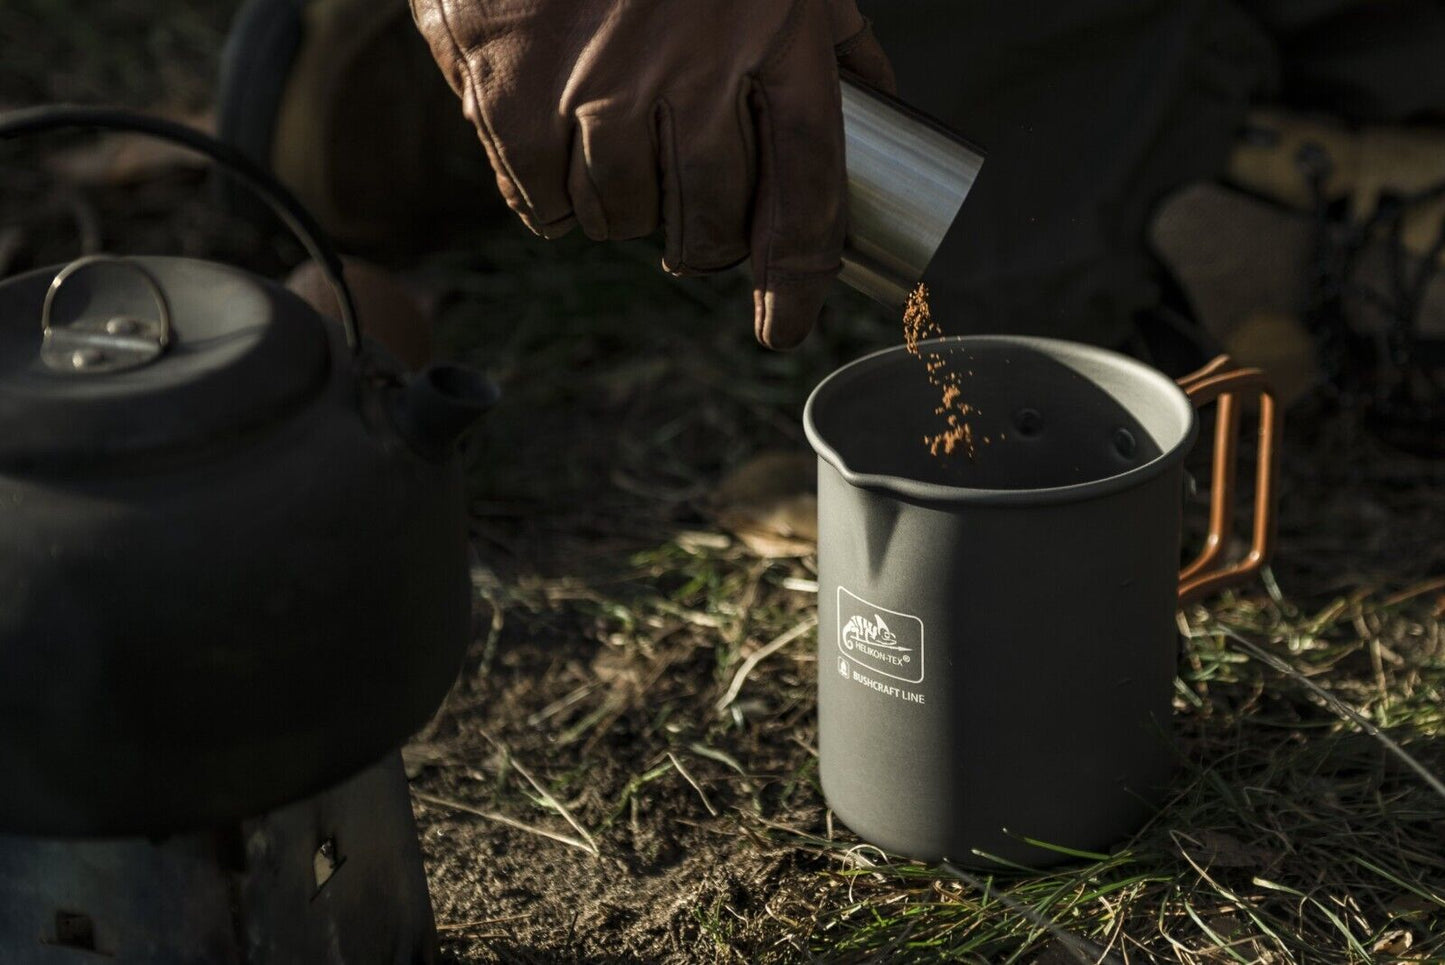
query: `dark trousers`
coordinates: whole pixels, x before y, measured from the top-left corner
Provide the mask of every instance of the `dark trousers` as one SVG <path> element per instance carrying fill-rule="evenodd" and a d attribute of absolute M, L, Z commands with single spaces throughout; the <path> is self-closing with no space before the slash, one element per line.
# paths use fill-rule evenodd
<path fill-rule="evenodd" d="M 1160 302 L 1160 268 L 1145 246 L 1145 230 L 1153 208 L 1171 189 L 1221 172 L 1246 110 L 1254 103 L 1273 103 L 1373 123 L 1445 117 L 1445 3 L 1438 0 L 1025 0 L 863 0 L 862 5 L 896 64 L 902 97 L 944 120 L 988 151 L 988 160 L 958 223 L 928 273 L 936 311 L 948 332 L 1024 331 L 1116 345 L 1126 337 L 1138 315 Z"/>

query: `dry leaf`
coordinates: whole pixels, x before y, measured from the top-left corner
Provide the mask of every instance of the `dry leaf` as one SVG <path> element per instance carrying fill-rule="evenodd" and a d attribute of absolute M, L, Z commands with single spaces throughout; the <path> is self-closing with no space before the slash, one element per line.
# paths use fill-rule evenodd
<path fill-rule="evenodd" d="M 381 267 L 359 259 L 348 257 L 343 259 L 346 282 L 354 294 L 359 322 L 365 336 L 380 343 L 410 370 L 420 370 L 432 359 L 432 324 L 409 287 L 395 274 Z M 320 313 L 330 318 L 340 319 L 340 307 L 329 283 L 315 262 L 307 261 L 297 268 L 286 281 L 286 287 L 299 295 Z"/>
<path fill-rule="evenodd" d="M 75 183 L 90 186 L 130 186 L 174 171 L 193 170 L 207 167 L 207 160 L 193 151 L 170 142 L 135 133 L 114 133 L 97 138 L 82 146 L 54 153 L 47 164 L 54 173 Z M 161 115 L 210 135 L 215 133 L 214 113 L 207 111 L 199 114 Z"/>
<path fill-rule="evenodd" d="M 1445 132 L 1428 126 L 1412 127 L 1390 125 L 1366 128 L 1359 135 L 1359 166 L 1353 201 L 1354 211 L 1372 211 L 1384 194 L 1409 194 L 1428 190 L 1445 178 Z M 1437 196 L 1424 203 L 1414 205 L 1404 213 L 1401 239 L 1407 249 L 1418 255 L 1431 251 L 1445 208 L 1445 200 Z"/>
<path fill-rule="evenodd" d="M 812 454 L 792 451 L 766 451 L 757 455 L 724 478 L 708 499 L 707 508 L 718 525 L 738 538 L 751 553 L 763 558 L 784 558 L 808 555 L 815 551 L 817 538 L 816 461 Z"/>
<path fill-rule="evenodd" d="M 1229 352 L 1240 364 L 1260 367 L 1266 371 L 1281 403 L 1287 406 L 1305 396 L 1323 381 L 1324 374 L 1317 360 L 1317 351 L 1313 337 L 1298 315 L 1286 312 L 1259 310 L 1251 313 L 1242 319 L 1224 340 Z"/>
<path fill-rule="evenodd" d="M 1392 929 L 1384 934 L 1372 945 L 1371 949 L 1373 953 L 1397 956 L 1402 955 L 1413 946 L 1413 933 L 1407 929 Z"/>
<path fill-rule="evenodd" d="M 691 553 L 700 553 L 708 551 L 719 551 L 727 549 L 731 544 L 730 538 L 722 534 L 702 531 L 683 531 L 676 534 L 674 540 L 679 547 Z"/>
<path fill-rule="evenodd" d="M 719 505 L 762 502 L 774 497 L 816 492 L 816 457 L 810 453 L 793 450 L 763 450 L 721 479 L 712 496 L 713 501 Z"/>
<path fill-rule="evenodd" d="M 736 536 L 754 555 L 768 559 L 810 555 L 816 550 L 817 530 L 817 501 L 815 496 L 808 494 L 779 498 L 768 504 L 756 504 L 737 507 L 717 513 L 717 523 Z"/>

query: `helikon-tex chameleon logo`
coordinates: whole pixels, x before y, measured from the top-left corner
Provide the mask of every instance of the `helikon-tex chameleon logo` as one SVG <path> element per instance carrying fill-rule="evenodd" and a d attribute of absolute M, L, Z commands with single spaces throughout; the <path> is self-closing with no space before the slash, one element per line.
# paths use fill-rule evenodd
<path fill-rule="evenodd" d="M 866 601 L 840 586 L 838 590 L 838 644 L 840 652 L 850 658 L 862 669 L 907 682 L 917 683 L 923 679 L 924 671 L 923 659 L 924 627 L 921 619 L 913 615 L 875 605 Z"/>

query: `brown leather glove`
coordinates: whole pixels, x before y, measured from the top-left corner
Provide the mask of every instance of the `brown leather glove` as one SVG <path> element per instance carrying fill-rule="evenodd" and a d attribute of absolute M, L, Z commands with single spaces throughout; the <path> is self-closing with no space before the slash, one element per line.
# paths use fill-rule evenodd
<path fill-rule="evenodd" d="M 755 283 L 755 329 L 760 342 L 774 348 L 792 347 L 804 338 L 819 315 L 825 295 L 839 268 L 844 232 L 844 155 L 838 72 L 840 64 L 876 86 L 893 91 L 892 70 L 853 0 L 411 0 L 414 19 L 486 147 L 504 198 L 534 232 L 557 238 L 578 223 L 590 238 L 618 240 L 647 236 L 661 224 L 667 233 L 663 267 L 676 275 L 727 269 L 751 256 Z"/>

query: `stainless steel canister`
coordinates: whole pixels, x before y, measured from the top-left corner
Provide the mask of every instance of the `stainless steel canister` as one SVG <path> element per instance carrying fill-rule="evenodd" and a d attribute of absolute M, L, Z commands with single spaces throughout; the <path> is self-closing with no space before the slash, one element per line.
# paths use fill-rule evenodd
<path fill-rule="evenodd" d="M 846 147 L 848 224 L 840 279 L 850 286 L 889 307 L 903 306 L 909 292 L 916 286 L 955 219 L 983 164 L 983 152 L 934 120 L 894 98 L 846 81 L 841 85 Z"/>

